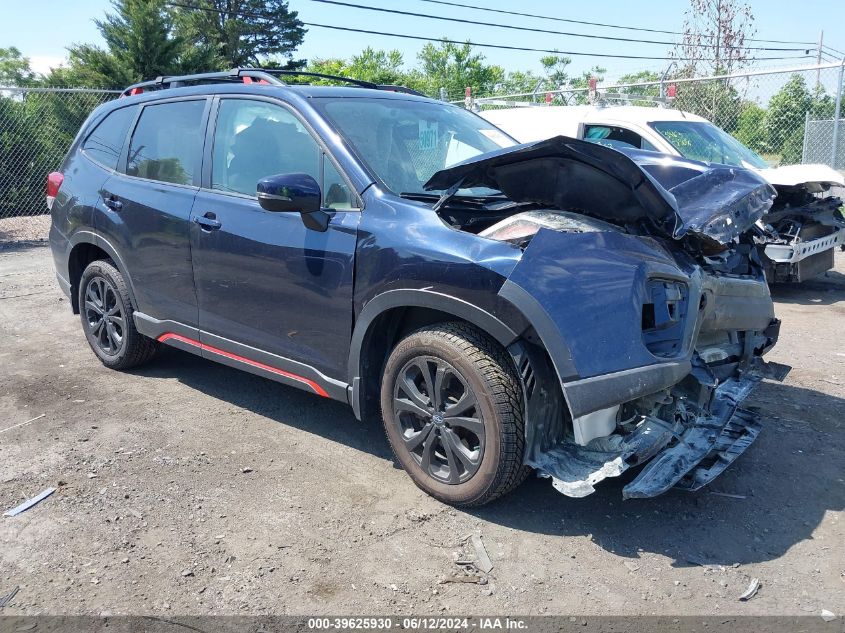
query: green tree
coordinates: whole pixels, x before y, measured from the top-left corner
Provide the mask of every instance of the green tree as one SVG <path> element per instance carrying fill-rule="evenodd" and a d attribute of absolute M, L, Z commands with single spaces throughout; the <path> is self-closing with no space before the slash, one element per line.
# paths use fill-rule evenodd
<path fill-rule="evenodd" d="M 781 153 L 781 162 L 787 163 L 800 162 L 803 142 L 804 125 L 807 112 L 811 110 L 813 103 L 813 99 L 802 76 L 794 74 L 778 92 L 770 98 L 767 120 L 767 125 L 769 132 L 769 142 L 773 151 Z"/>
<path fill-rule="evenodd" d="M 20 50 L 14 47 L 4 48 L 0 47 L 0 85 L 13 86 L 24 86 L 32 84 L 36 81 L 36 75 L 31 69 L 29 59 L 23 56 Z"/>
<path fill-rule="evenodd" d="M 816 86 L 812 96 L 810 114 L 812 119 L 833 119 L 835 112 L 835 99 L 830 95 L 828 95 L 822 86 Z"/>
<path fill-rule="evenodd" d="M 419 67 L 409 73 L 408 77 L 412 85 L 426 94 L 438 95 L 441 88 L 445 88 L 450 99 L 456 99 L 464 94 L 465 87 L 471 87 L 474 95 L 493 94 L 496 86 L 505 80 L 505 72 L 500 66 L 487 64 L 483 55 L 479 53 L 474 53 L 469 42 L 461 45 L 444 40 L 437 45 L 430 43 L 426 44 L 418 55 Z"/>
<path fill-rule="evenodd" d="M 220 55 L 225 66 L 232 67 L 255 65 L 272 66 L 289 69 L 299 69 L 305 65 L 305 60 L 293 60 L 293 55 L 302 42 L 306 31 L 296 11 L 290 11 L 286 0 L 187 0 L 182 3 L 190 7 L 173 9 L 179 26 L 178 32 L 188 41 L 197 42 L 214 50 Z"/>
<path fill-rule="evenodd" d="M 408 75 L 403 66 L 403 57 L 400 51 L 396 50 L 385 51 L 367 47 L 358 54 L 354 55 L 348 59 L 334 58 L 320 58 L 312 59 L 304 69 L 309 72 L 329 74 L 382 84 L 409 85 Z M 331 80 L 310 78 L 308 83 L 329 84 L 337 83 Z"/>
<path fill-rule="evenodd" d="M 751 149 L 759 153 L 768 153 L 770 149 L 767 122 L 767 111 L 752 101 L 747 101 L 742 104 L 737 126 L 734 135 L 739 141 Z"/>
<path fill-rule="evenodd" d="M 496 85 L 495 90 L 497 94 L 531 93 L 536 92 L 542 97 L 542 89 L 546 82 L 545 78 L 530 71 L 512 71 L 507 73 L 504 79 Z"/>
<path fill-rule="evenodd" d="M 620 76 L 617 82 L 619 84 L 632 84 L 650 82 L 655 82 L 650 85 L 644 86 L 631 86 L 618 89 L 620 93 L 635 96 L 641 96 L 658 97 L 660 93 L 659 86 L 660 74 L 656 72 L 647 70 L 631 73 Z"/>
<path fill-rule="evenodd" d="M 548 85 L 548 89 L 555 90 L 565 89 L 569 84 L 571 78 L 566 71 L 567 68 L 572 62 L 571 58 L 563 55 L 547 55 L 540 58 L 540 62 L 543 68 L 543 72 Z"/>
<path fill-rule="evenodd" d="M 401 84 L 405 80 L 406 74 L 403 69 L 403 56 L 400 51 L 394 49 L 389 51 L 377 50 L 367 46 L 360 54 L 352 56 L 349 71 L 353 77 L 381 84 Z"/>
<path fill-rule="evenodd" d="M 742 106 L 742 99 L 737 90 L 724 80 L 686 82 L 679 85 L 673 107 L 702 116 L 721 128 L 732 133 L 736 129 Z"/>
<path fill-rule="evenodd" d="M 220 64 L 213 50 L 204 45 L 194 46 L 187 38 L 176 33 L 174 19 L 165 0 L 112 0 L 114 11 L 95 23 L 106 43 L 105 49 L 89 44 L 76 45 L 69 48 L 69 64 L 67 68 L 55 69 L 47 81 L 52 85 L 66 85 L 108 88 L 122 88 L 128 84 L 162 75 L 196 72 L 216 67 Z"/>

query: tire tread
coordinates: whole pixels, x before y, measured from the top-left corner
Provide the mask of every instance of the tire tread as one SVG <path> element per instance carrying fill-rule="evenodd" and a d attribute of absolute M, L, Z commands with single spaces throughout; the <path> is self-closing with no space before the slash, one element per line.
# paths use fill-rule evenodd
<path fill-rule="evenodd" d="M 103 364 L 112 369 L 123 370 L 139 366 L 149 361 L 156 355 L 160 348 L 159 342 L 144 335 L 137 331 L 133 317 L 134 309 L 128 287 L 123 276 L 117 268 L 111 259 L 92 261 L 84 270 L 81 279 L 85 279 L 90 270 L 97 267 L 111 279 L 126 309 L 124 320 L 124 336 L 126 340 L 126 347 L 123 354 L 116 356 L 114 362 L 108 362 L 98 355 Z M 80 295 L 85 285 L 80 282 Z"/>
<path fill-rule="evenodd" d="M 525 441 L 522 388 L 511 359 L 499 343 L 471 324 L 456 321 L 427 326 L 409 334 L 399 344 L 403 343 L 414 337 L 422 339 L 429 336 L 440 338 L 468 360 L 475 368 L 488 388 L 491 401 L 501 425 L 501 453 L 496 473 L 487 489 L 471 500 L 459 504 L 440 498 L 446 502 L 467 507 L 479 506 L 490 502 L 512 491 L 524 481 L 533 469 L 523 464 Z M 391 447 L 396 455 L 396 450 L 391 441 Z"/>

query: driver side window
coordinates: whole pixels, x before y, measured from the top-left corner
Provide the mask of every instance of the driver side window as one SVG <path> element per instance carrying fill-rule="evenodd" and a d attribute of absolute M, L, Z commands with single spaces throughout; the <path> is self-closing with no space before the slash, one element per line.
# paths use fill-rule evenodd
<path fill-rule="evenodd" d="M 323 159 L 321 148 L 301 122 L 288 110 L 280 106 L 260 101 L 241 99 L 222 99 L 219 106 L 213 144 L 211 189 L 255 196 L 257 182 L 267 176 L 289 173 L 304 173 L 313 177 L 321 186 L 324 205 L 334 208 L 351 208 L 353 199 L 345 182 L 328 158 Z M 321 174 L 323 162 L 325 166 L 325 181 Z"/>

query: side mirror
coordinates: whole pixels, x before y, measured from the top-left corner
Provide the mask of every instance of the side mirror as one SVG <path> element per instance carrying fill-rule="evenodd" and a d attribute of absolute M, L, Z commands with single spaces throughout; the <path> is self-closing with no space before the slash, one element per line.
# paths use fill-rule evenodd
<path fill-rule="evenodd" d="M 262 179 L 257 183 L 257 196 L 260 206 L 265 210 L 272 212 L 299 212 L 303 222 L 308 229 L 326 231 L 330 217 L 321 207 L 322 198 L 319 185 L 312 176 L 302 173 L 289 173 L 270 176 Z"/>

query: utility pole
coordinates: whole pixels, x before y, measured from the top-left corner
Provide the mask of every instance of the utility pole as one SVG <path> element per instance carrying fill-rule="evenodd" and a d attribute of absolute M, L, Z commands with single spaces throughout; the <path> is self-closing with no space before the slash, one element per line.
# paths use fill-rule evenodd
<path fill-rule="evenodd" d="M 816 61 L 817 65 L 820 65 L 822 60 L 822 54 L 824 31 L 821 29 L 817 52 L 817 59 Z M 816 89 L 818 92 L 820 85 L 820 69 L 816 69 Z"/>

